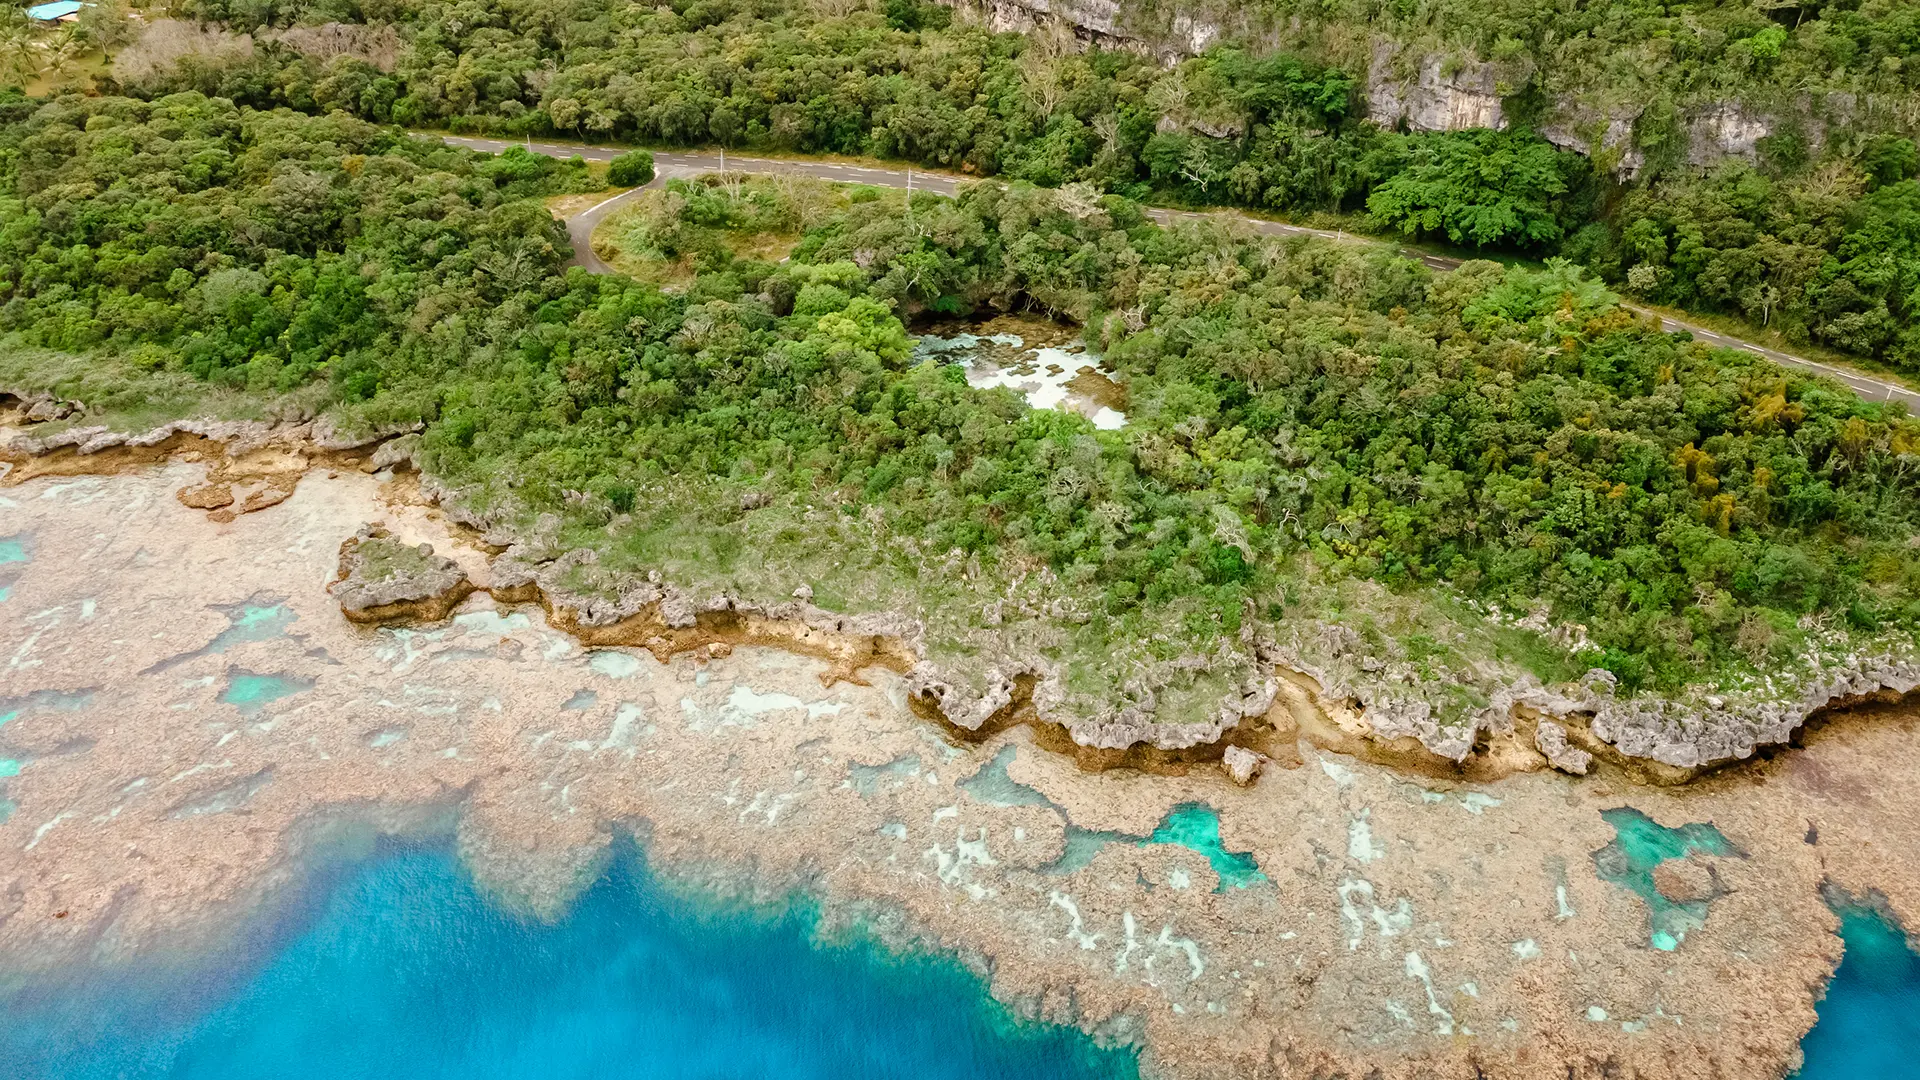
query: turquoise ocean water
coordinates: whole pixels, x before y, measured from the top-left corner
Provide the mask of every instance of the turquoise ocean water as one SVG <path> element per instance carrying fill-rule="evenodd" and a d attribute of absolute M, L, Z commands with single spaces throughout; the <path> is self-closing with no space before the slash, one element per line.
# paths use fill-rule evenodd
<path fill-rule="evenodd" d="M 630 846 L 559 922 L 549 926 L 507 913 L 482 896 L 452 854 L 439 847 L 396 847 L 324 875 L 294 903 L 250 930 L 218 961 L 157 964 L 24 982 L 0 971 L 0 1075 L 11 1080 L 137 1078 L 553 1078 L 645 1078 L 649 1080 L 821 1080 L 868 1077 L 950 1080 L 1133 1080 L 1139 1071 L 1131 1052 L 1101 1049 L 1074 1029 L 1016 1022 L 986 996 L 979 980 L 949 959 L 896 957 L 866 941 L 820 945 L 814 916 L 802 907 L 777 915 L 725 908 L 664 889 Z"/>

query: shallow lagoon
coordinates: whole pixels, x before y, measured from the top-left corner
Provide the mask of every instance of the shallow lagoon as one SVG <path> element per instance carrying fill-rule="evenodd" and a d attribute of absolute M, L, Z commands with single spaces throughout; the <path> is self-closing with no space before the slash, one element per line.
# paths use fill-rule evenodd
<path fill-rule="evenodd" d="M 816 917 L 803 907 L 775 916 L 717 906 L 666 889 L 629 846 L 561 922 L 549 926 L 509 914 L 482 896 L 455 858 L 442 848 L 396 848 L 328 876 L 300 907 L 229 959 L 186 975 L 99 976 L 61 986 L 0 984 L 0 1074 L 19 1080 L 122 1077 L 605 1077 L 799 1080 L 910 1075 L 918 1080 L 1108 1080 L 1139 1075 L 1131 1052 L 1099 1049 L 1077 1030 L 1014 1022 L 965 970 L 949 960 L 895 957 L 865 941 L 821 946 L 815 939 Z"/>

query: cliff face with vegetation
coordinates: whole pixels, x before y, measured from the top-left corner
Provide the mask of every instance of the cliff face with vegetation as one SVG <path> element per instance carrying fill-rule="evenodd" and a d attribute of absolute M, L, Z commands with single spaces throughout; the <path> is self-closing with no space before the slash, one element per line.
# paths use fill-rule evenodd
<path fill-rule="evenodd" d="M 1090 44 L 1141 49 L 1172 62 L 1228 40 L 1312 55 L 1364 76 L 1366 115 L 1385 126 L 1447 132 L 1523 122 L 1562 147 L 1602 157 L 1608 167 L 1632 176 L 1652 152 L 1700 168 L 1731 158 L 1756 162 L 1768 140 L 1792 139 L 1816 154 L 1831 140 L 1860 132 L 1912 132 L 1920 121 L 1920 78 L 1910 66 L 1920 27 L 1913 6 L 1886 0 L 1827 4 L 1728 0 L 1672 8 L 1614 3 L 1586 4 L 1575 10 L 1531 0 L 1485 3 L 1445 0 L 1388 4 L 1357 0 L 1332 3 L 1268 0 L 1248 5 L 1140 0 L 955 0 L 955 6 L 1005 30 L 1063 27 Z"/>

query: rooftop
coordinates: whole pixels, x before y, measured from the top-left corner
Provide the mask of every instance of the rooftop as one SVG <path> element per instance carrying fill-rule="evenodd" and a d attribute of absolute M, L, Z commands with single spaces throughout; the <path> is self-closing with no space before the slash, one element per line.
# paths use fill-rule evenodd
<path fill-rule="evenodd" d="M 67 16 L 76 14 L 86 5 L 78 0 L 56 0 L 56 2 L 44 3 L 27 9 L 27 15 L 34 20 L 52 22 Z"/>

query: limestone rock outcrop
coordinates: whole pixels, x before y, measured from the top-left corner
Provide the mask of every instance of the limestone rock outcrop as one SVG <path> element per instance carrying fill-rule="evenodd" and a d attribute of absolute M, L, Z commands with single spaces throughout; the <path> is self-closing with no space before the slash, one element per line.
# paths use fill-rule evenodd
<path fill-rule="evenodd" d="M 453 608 L 474 591 L 475 586 L 454 560 L 434 554 L 431 544 L 407 545 L 379 525 L 367 525 L 341 545 L 338 578 L 329 588 L 348 620 L 369 625 L 405 620 L 434 621 L 446 618 Z"/>
<path fill-rule="evenodd" d="M 1255 752 L 1236 745 L 1230 745 L 1223 751 L 1221 763 L 1223 770 L 1233 783 L 1242 787 L 1252 786 L 1257 780 L 1265 761 L 1263 756 Z"/>
<path fill-rule="evenodd" d="M 1451 64 L 1446 58 L 1433 53 L 1403 59 L 1388 42 L 1377 42 L 1372 50 L 1366 84 L 1367 116 L 1384 127 L 1436 132 L 1507 126 L 1494 65 L 1486 63 Z"/>
<path fill-rule="evenodd" d="M 1574 775 L 1585 775 L 1591 767 L 1592 757 L 1591 753 L 1570 744 L 1566 730 L 1560 723 L 1543 719 L 1538 722 L 1535 731 L 1535 746 L 1553 768 Z"/>
<path fill-rule="evenodd" d="M 1884 657 L 1858 660 L 1849 668 L 1821 673 L 1807 681 L 1798 696 L 1781 700 L 1738 700 L 1711 694 L 1687 701 L 1647 694 L 1623 699 L 1604 692 L 1591 699 L 1592 732 L 1627 756 L 1645 758 L 1678 768 L 1691 769 L 1751 757 L 1760 746 L 1784 744 L 1817 710 L 1872 700 L 1897 700 L 1920 688 L 1920 663 Z"/>
<path fill-rule="evenodd" d="M 1696 857 L 1663 860 L 1652 869 L 1652 877 L 1655 888 L 1662 897 L 1677 903 L 1692 903 L 1710 900 L 1722 891 L 1710 865 Z"/>
<path fill-rule="evenodd" d="M 831 663 L 826 681 L 860 681 L 859 670 L 876 663 L 903 672 L 914 666 L 923 630 L 916 620 L 888 613 L 844 615 L 815 606 L 806 599 L 764 604 L 727 592 L 694 592 L 664 581 L 656 571 L 645 576 L 602 568 L 597 553 L 586 548 L 560 552 L 555 537 L 559 520 L 543 514 L 523 540 L 513 542 L 491 566 L 489 592 L 499 602 L 540 602 L 547 610 L 550 623 L 591 645 L 624 645 L 645 648 L 663 660 L 676 653 L 715 645 L 763 644 L 818 657 Z M 492 542 L 513 536 L 512 527 L 493 523 L 487 535 Z"/>
<path fill-rule="evenodd" d="M 1126 0 L 942 0 L 964 15 L 996 31 L 1051 32 L 1097 47 L 1130 49 L 1154 55 L 1170 64 L 1201 53 L 1225 38 L 1252 41 L 1298 38 L 1304 25 L 1297 15 L 1285 27 L 1257 9 L 1210 9 L 1206 15 Z M 1506 99 L 1539 77 L 1534 58 L 1496 62 L 1457 52 L 1426 51 L 1389 37 L 1376 36 L 1368 43 L 1362 92 L 1366 117 L 1384 127 L 1433 132 L 1508 127 Z M 1847 92 L 1812 92 L 1764 107 L 1733 99 L 1699 101 L 1681 106 L 1676 117 L 1685 164 L 1704 169 L 1728 159 L 1756 160 L 1762 138 L 1787 129 L 1801 134 L 1814 155 L 1825 145 L 1829 129 L 1847 123 L 1863 110 L 1858 96 Z M 1645 101 L 1620 102 L 1592 90 L 1555 91 L 1537 125 L 1540 135 L 1562 148 L 1593 157 L 1602 169 L 1632 178 L 1647 164 L 1644 153 L 1634 145 L 1634 131 Z"/>

